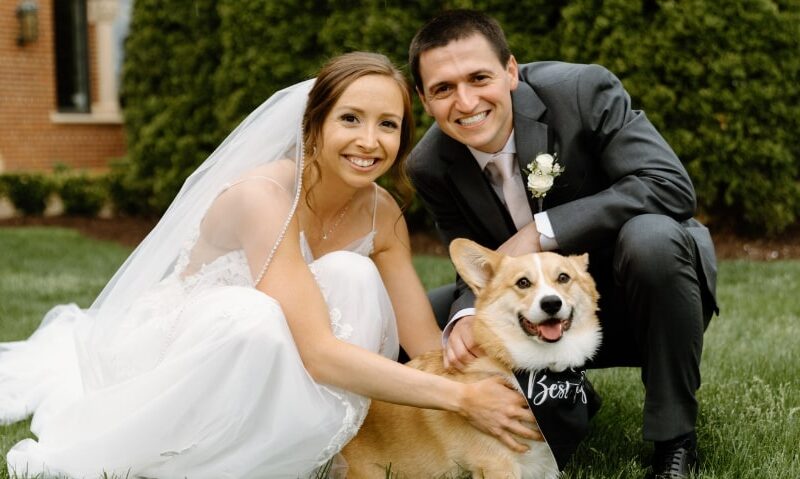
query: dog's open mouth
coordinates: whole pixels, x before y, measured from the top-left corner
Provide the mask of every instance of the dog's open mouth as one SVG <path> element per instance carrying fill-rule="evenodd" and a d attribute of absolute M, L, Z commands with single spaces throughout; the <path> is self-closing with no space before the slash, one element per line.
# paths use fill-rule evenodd
<path fill-rule="evenodd" d="M 520 325 L 525 333 L 531 336 L 535 336 L 546 342 L 556 342 L 561 339 L 565 331 L 567 331 L 571 325 L 570 319 L 565 319 L 551 318 L 537 324 L 530 322 L 520 314 L 518 316 Z"/>

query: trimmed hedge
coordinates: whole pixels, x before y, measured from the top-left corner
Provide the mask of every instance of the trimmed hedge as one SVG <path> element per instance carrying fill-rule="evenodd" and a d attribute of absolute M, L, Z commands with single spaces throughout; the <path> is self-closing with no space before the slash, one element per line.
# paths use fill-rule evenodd
<path fill-rule="evenodd" d="M 64 175 L 58 179 L 58 194 L 62 201 L 64 209 L 64 214 L 74 216 L 93 217 L 97 216 L 107 201 L 109 195 L 106 182 L 107 178 L 103 176 L 97 177 L 90 176 L 85 173 L 72 174 Z"/>
<path fill-rule="evenodd" d="M 685 163 L 697 188 L 701 213 L 719 221 L 742 221 L 747 229 L 776 234 L 795 222 L 800 214 L 800 138 L 796 133 L 800 124 L 800 0 L 687 0 L 683 1 L 575 0 L 549 1 L 469 0 L 404 2 L 385 0 L 171 0 L 137 0 L 134 4 L 122 85 L 131 161 L 117 170 L 118 186 L 134 192 L 128 210 L 159 213 L 165 209 L 187 175 L 196 167 L 243 117 L 276 90 L 311 76 L 326 58 L 356 49 L 384 52 L 399 65 L 406 65 L 407 46 L 418 27 L 441 8 L 477 8 L 491 13 L 502 23 L 519 62 L 550 59 L 603 64 L 619 76 L 631 93 L 635 108 L 644 109 Z M 418 135 L 431 123 L 417 102 Z M 411 225 L 421 223 L 418 206 L 411 206 Z"/>
<path fill-rule="evenodd" d="M 699 206 L 707 215 L 741 223 L 745 228 L 758 232 L 777 233 L 796 222 L 800 210 L 800 105 L 800 2 L 795 0 L 777 2 L 768 0 L 689 0 L 678 2 L 646 2 L 580 0 L 571 2 L 563 11 L 564 20 L 557 31 L 562 39 L 559 56 L 568 61 L 601 63 L 622 78 L 638 107 L 644 109 L 687 166 L 697 189 Z"/>
<path fill-rule="evenodd" d="M 39 172 L 30 172 L 8 173 L 0 175 L 0 197 L 6 197 L 19 213 L 30 216 L 40 216 L 44 214 L 48 204 L 48 199 L 53 195 L 59 196 L 63 207 L 63 214 L 75 216 L 95 217 L 110 200 L 109 189 L 109 175 L 91 176 L 83 172 L 72 172 L 68 170 L 57 170 L 53 175 Z"/>
<path fill-rule="evenodd" d="M 10 200 L 16 210 L 28 216 L 41 216 L 44 212 L 47 206 L 47 199 L 56 187 L 52 179 L 42 174 L 21 172 L 19 173 L 7 173 L 0 176 L 0 192 Z"/>
<path fill-rule="evenodd" d="M 123 102 L 129 156 L 132 160 L 123 175 L 133 192 L 143 193 L 138 199 L 143 203 L 132 209 L 147 213 L 163 211 L 177 192 L 187 175 L 206 158 L 225 134 L 218 128 L 215 113 L 222 106 L 213 88 L 213 79 L 221 54 L 219 31 L 220 21 L 215 0 L 135 0 L 130 27 L 131 34 L 127 39 L 121 91 Z"/>

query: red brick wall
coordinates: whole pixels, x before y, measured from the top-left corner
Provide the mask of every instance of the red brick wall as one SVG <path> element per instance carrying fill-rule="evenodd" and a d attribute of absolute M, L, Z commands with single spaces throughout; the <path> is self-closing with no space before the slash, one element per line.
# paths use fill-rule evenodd
<path fill-rule="evenodd" d="M 5 171 L 50 169 L 57 164 L 65 164 L 82 169 L 104 169 L 110 160 L 125 155 L 124 136 L 122 126 L 118 124 L 58 124 L 51 121 L 50 114 L 57 110 L 52 0 L 39 0 L 39 37 L 35 42 L 21 47 L 16 44 L 19 30 L 16 18 L 17 0 L 0 0 L 0 161 Z M 94 53 L 95 49 L 94 28 L 90 27 L 89 35 L 91 96 L 93 100 L 97 100 L 97 66 Z"/>

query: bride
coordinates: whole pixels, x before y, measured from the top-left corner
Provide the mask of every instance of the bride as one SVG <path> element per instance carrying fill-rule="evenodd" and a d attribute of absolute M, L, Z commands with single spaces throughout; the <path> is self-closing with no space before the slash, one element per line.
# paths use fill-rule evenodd
<path fill-rule="evenodd" d="M 374 181 L 384 173 L 400 173 L 412 140 L 411 98 L 402 75 L 383 55 L 356 52 L 332 59 L 316 78 L 278 92 L 252 113 L 188 179 L 159 224 L 121 267 L 88 311 L 72 305 L 54 307 L 28 341 L 0 344 L 0 423 L 16 422 L 35 410 L 31 430 L 38 438 L 20 441 L 6 455 L 10 474 L 99 478 L 104 473 L 121 477 L 295 478 L 308 476 L 334 457 L 360 426 L 371 398 L 407 405 L 456 411 L 513 447 L 520 448 L 511 434 L 530 435 L 524 422 L 533 420 L 520 395 L 494 378 L 464 385 L 395 363 L 399 342 L 411 356 L 440 346 L 440 334 L 422 286 L 412 267 L 406 226 L 396 201 Z"/>

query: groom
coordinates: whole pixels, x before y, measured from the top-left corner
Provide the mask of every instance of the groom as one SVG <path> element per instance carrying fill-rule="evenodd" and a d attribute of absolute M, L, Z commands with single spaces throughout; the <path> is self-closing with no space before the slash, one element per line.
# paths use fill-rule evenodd
<path fill-rule="evenodd" d="M 639 366 L 645 389 L 643 439 L 655 442 L 652 478 L 685 478 L 697 464 L 695 425 L 698 407 L 695 394 L 700 385 L 700 363 L 704 330 L 717 307 L 715 299 L 716 266 L 714 249 L 707 229 L 691 217 L 695 208 L 695 192 L 683 165 L 642 111 L 632 109 L 629 96 L 615 76 L 601 66 L 545 62 L 517 65 L 498 23 L 481 12 L 459 10 L 444 12 L 421 28 L 410 45 L 409 59 L 417 91 L 426 111 L 437 120 L 413 151 L 407 169 L 445 244 L 461 236 L 512 255 L 550 249 L 566 254 L 590 252 L 590 270 L 601 293 L 600 316 L 603 328 L 603 345 L 590 367 Z M 438 321 L 445 327 L 446 361 L 458 368 L 480 354 L 471 337 L 473 294 L 459 277 L 455 285 L 430 293 Z M 528 192 L 528 164 L 543 153 L 554 156 L 557 167 L 536 178 L 541 199 Z"/>

